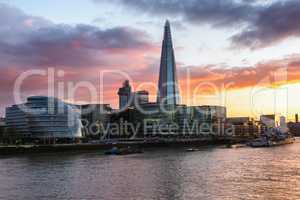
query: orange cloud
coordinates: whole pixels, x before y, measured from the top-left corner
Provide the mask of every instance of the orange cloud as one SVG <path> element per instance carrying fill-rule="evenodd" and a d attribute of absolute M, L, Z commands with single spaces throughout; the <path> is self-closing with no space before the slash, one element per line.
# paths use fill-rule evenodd
<path fill-rule="evenodd" d="M 295 55 L 279 60 L 273 60 L 258 64 L 252 67 L 234 67 L 230 68 L 221 66 L 178 67 L 178 72 L 182 98 L 184 103 L 188 102 L 189 98 L 193 98 L 193 95 L 200 95 L 211 94 L 215 88 L 219 90 L 223 89 L 232 90 L 255 87 L 257 86 L 268 87 L 300 82 L 300 55 Z M 117 91 L 127 77 L 120 74 L 107 73 L 104 77 L 104 82 L 100 84 L 100 75 L 103 70 L 110 70 L 111 66 L 96 66 L 87 68 L 81 67 L 58 67 L 54 70 L 57 74 L 60 70 L 64 71 L 63 77 L 56 74 L 54 87 L 57 88 L 59 83 L 63 83 L 66 94 L 68 89 L 68 83 L 75 85 L 83 81 L 90 83 L 93 87 L 97 94 L 97 101 L 100 102 L 100 96 L 103 95 L 102 103 L 108 103 L 117 108 L 118 102 Z M 126 73 L 130 79 L 134 90 L 149 90 L 152 102 L 156 99 L 159 63 L 157 58 L 148 59 L 143 53 L 127 54 L 137 58 L 137 62 L 141 65 L 136 65 L 132 62 L 133 67 L 128 67 L 124 63 L 124 68 L 114 68 Z M 0 71 L 3 77 L 0 81 L 1 104 L 4 106 L 12 104 L 13 86 L 16 79 L 24 69 L 16 68 L 9 69 L 3 68 Z M 47 95 L 48 85 L 47 76 L 32 76 L 23 83 L 22 88 L 23 95 L 30 94 Z M 80 102 L 91 102 L 91 96 L 88 89 L 83 87 L 78 87 L 73 100 Z M 67 95 L 59 97 L 72 101 Z M 197 92 L 193 93 L 196 88 Z"/>
<path fill-rule="evenodd" d="M 201 83 L 208 82 L 217 86 L 224 84 L 230 84 L 230 89 L 239 89 L 248 87 L 261 86 L 283 85 L 296 82 L 300 82 L 300 55 L 295 55 L 279 60 L 273 60 L 266 62 L 258 64 L 252 67 L 236 67 L 228 68 L 221 66 L 190 67 L 180 70 L 183 72 L 180 78 L 183 86 L 187 83 L 187 78 L 184 76 L 188 73 L 191 77 L 190 81 L 191 83 L 191 87 L 195 87 L 196 85 Z M 266 81 L 264 80 L 269 79 Z"/>

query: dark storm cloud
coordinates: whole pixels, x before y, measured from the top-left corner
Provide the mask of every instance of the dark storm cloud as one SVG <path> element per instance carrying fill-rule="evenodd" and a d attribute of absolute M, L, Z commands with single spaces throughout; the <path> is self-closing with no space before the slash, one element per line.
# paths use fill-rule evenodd
<path fill-rule="evenodd" d="M 61 79 L 65 82 L 70 82 L 74 83 L 88 79 L 91 84 L 98 85 L 99 75 L 101 70 L 116 68 L 121 69 L 128 70 L 132 69 L 137 70 L 148 64 L 144 60 L 145 54 L 157 51 L 157 47 L 152 44 L 146 33 L 129 27 L 117 27 L 102 29 L 98 27 L 84 24 L 74 25 L 56 24 L 44 18 L 28 15 L 19 9 L 0 3 L 0 110 L 0 117 L 4 112 L 4 108 L 9 105 L 13 104 L 14 86 L 18 77 L 25 71 L 33 69 L 42 69 L 47 70 L 48 66 L 57 70 L 63 70 L 65 75 Z M 19 93 L 23 96 L 38 95 L 48 95 L 48 81 L 47 76 L 28 76 L 22 86 L 22 91 Z M 111 90 L 108 94 L 112 94 Z"/>
<path fill-rule="evenodd" d="M 0 41 L 0 52 L 8 55 L 12 55 L 21 62 L 40 65 L 84 66 L 89 65 L 104 64 L 104 58 L 101 58 L 101 54 L 105 55 L 106 52 L 117 53 L 133 50 L 144 49 L 151 46 L 146 41 L 143 34 L 137 35 L 135 31 L 127 28 L 116 28 L 101 30 L 95 27 L 84 25 L 78 25 L 74 27 L 63 25 L 55 25 L 55 26 L 44 28 L 34 31 L 23 41 L 16 44 L 8 43 L 4 41 Z"/>
<path fill-rule="evenodd" d="M 164 16 L 181 17 L 193 23 L 207 23 L 211 24 L 215 26 L 224 26 L 233 25 L 247 21 L 251 19 L 257 8 L 248 3 L 229 0 L 167 0 L 169 1 L 163 0 L 112 0 L 112 2 L 116 2 L 121 3 L 126 6 L 133 8 L 137 10 L 155 15 L 159 14 Z M 101 3 L 101 0 L 92 0 L 95 2 Z"/>
<path fill-rule="evenodd" d="M 180 17 L 184 20 L 194 24 L 209 24 L 216 28 L 237 28 L 241 31 L 230 38 L 234 46 L 254 49 L 266 47 L 284 40 L 291 37 L 300 37 L 300 24 L 297 19 L 300 19 L 300 1 L 292 0 L 279 0 L 267 3 L 266 1 L 258 0 L 172 0 L 150 0 L 114 0 L 114 2 L 121 2 L 124 6 L 132 8 L 135 10 L 153 15 L 159 15 L 167 17 Z M 99 0 L 93 0 L 96 2 L 102 2 Z"/>
<path fill-rule="evenodd" d="M 285 2 L 278 2 L 270 5 L 266 7 L 257 13 L 257 17 L 254 21 L 250 21 L 248 27 L 240 33 L 232 37 L 233 43 L 239 46 L 253 48 L 251 49 L 262 48 L 274 44 L 288 38 L 293 37 L 300 37 L 300 25 L 299 21 L 300 17 L 300 1 L 287 1 Z"/>
<path fill-rule="evenodd" d="M 4 59 L 1 65 L 5 64 L 16 65 L 20 64 L 25 65 L 44 65 L 49 66 L 53 65 L 68 66 L 80 66 L 105 64 L 105 54 L 108 52 L 112 54 L 123 53 L 139 50 L 151 49 L 151 45 L 145 33 L 128 27 L 118 27 L 107 29 L 103 29 L 93 26 L 81 24 L 74 26 L 59 24 L 55 24 L 42 18 L 27 15 L 20 10 L 0 3 L 0 58 Z"/>

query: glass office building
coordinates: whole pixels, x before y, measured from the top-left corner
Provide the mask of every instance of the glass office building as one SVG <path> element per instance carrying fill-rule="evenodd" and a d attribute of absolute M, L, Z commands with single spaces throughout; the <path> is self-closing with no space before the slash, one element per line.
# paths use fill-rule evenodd
<path fill-rule="evenodd" d="M 82 136 L 81 129 L 82 129 L 80 109 L 73 105 L 64 102 L 56 98 L 51 97 L 37 96 L 27 98 L 27 103 L 16 105 L 6 108 L 6 122 L 8 130 L 16 134 L 20 134 L 25 137 L 38 138 L 56 137 L 57 138 L 77 138 Z"/>
<path fill-rule="evenodd" d="M 164 36 L 162 45 L 161 60 L 160 67 L 159 80 L 158 87 L 159 91 L 158 92 L 157 103 L 159 104 L 176 105 L 180 104 L 180 98 L 178 82 L 176 68 L 175 56 L 174 53 L 172 41 L 170 24 L 167 20 L 164 29 Z"/>

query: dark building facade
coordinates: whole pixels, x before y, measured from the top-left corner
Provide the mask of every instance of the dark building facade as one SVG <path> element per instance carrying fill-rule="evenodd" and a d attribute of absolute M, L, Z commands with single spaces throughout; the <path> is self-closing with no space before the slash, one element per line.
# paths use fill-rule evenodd
<path fill-rule="evenodd" d="M 140 91 L 138 91 L 133 93 L 133 105 L 140 105 L 149 103 L 149 92 L 144 90 Z"/>
<path fill-rule="evenodd" d="M 132 98 L 132 95 L 131 88 L 130 84 L 128 80 L 125 80 L 122 87 L 121 88 L 120 87 L 118 91 L 119 101 L 119 109 L 124 109 L 130 105 L 130 102 Z"/>
<path fill-rule="evenodd" d="M 298 136 L 299 138 L 300 134 L 300 123 L 298 122 L 289 122 L 288 125 L 289 130 L 294 136 Z"/>
<path fill-rule="evenodd" d="M 234 117 L 230 118 L 227 118 L 226 122 L 229 127 L 230 125 L 233 130 L 233 132 L 234 136 L 241 137 L 256 137 L 260 135 L 260 123 L 258 123 L 252 119 L 248 117 Z"/>
<path fill-rule="evenodd" d="M 113 111 L 109 104 L 88 104 L 84 105 L 80 105 L 79 107 L 81 111 L 81 117 L 83 128 L 82 133 L 83 131 L 83 135 L 89 138 L 93 138 L 98 139 L 103 136 L 106 132 L 111 119 L 111 116 Z"/>
<path fill-rule="evenodd" d="M 5 119 L 4 118 L 0 118 L 0 143 L 2 143 L 5 136 L 5 132 L 6 126 Z"/>
<path fill-rule="evenodd" d="M 137 107 L 143 104 L 145 104 L 149 103 L 149 92 L 144 90 L 133 92 L 132 93 L 132 88 L 128 80 L 126 80 L 125 82 L 124 80 L 123 86 L 118 90 L 119 100 L 119 108 L 120 110 L 124 110 L 128 108 L 129 107 Z"/>

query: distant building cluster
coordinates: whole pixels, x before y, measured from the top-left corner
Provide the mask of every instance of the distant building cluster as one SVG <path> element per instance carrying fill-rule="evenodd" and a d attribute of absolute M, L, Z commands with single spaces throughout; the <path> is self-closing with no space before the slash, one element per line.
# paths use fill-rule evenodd
<path fill-rule="evenodd" d="M 49 143 L 59 142 L 60 140 L 71 141 L 81 138 L 100 139 L 124 138 L 167 137 L 232 136 L 237 137 L 256 137 L 270 127 L 275 127 L 275 115 L 265 115 L 261 116 L 260 120 L 256 121 L 247 117 L 231 118 L 227 118 L 227 112 L 226 107 L 209 105 L 195 106 L 189 106 L 180 104 L 180 96 L 178 84 L 174 52 L 173 48 L 170 25 L 167 20 L 164 30 L 160 67 L 157 98 L 157 102 L 149 102 L 149 91 L 133 91 L 129 81 L 125 80 L 123 84 L 119 89 L 117 93 L 119 97 L 119 110 L 114 110 L 107 104 L 99 104 L 73 105 L 52 97 L 45 97 L 39 96 L 29 97 L 24 104 L 14 105 L 6 109 L 6 119 L 0 119 L 0 138 L 13 138 L 13 140 L 21 139 L 36 140 L 40 142 Z M 297 116 L 296 124 L 288 125 L 293 130 L 300 129 L 300 127 Z M 281 123 L 286 124 L 285 119 L 281 118 Z"/>
<path fill-rule="evenodd" d="M 149 103 L 149 92 L 144 90 L 135 92 L 132 92 L 132 90 L 130 84 L 128 80 L 125 80 L 123 84 L 123 87 L 119 88 L 118 92 L 119 98 L 119 109 L 122 110 L 123 110 L 131 106 L 138 105 L 146 104 Z"/>
<path fill-rule="evenodd" d="M 289 122 L 287 125 L 291 133 L 296 136 L 300 136 L 300 127 L 299 116 L 297 113 L 295 116 L 295 122 Z"/>

